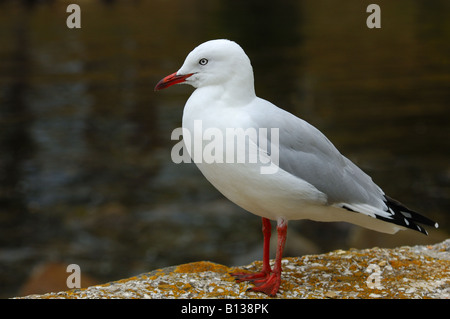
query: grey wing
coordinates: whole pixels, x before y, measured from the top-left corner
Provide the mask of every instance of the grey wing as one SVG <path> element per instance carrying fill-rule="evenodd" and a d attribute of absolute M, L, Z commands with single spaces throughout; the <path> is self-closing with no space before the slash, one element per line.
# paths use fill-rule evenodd
<path fill-rule="evenodd" d="M 330 141 L 316 128 L 304 121 L 278 108 L 279 111 L 265 123 L 259 123 L 259 128 L 270 123 L 270 128 L 279 128 L 279 140 L 278 144 L 279 158 L 279 167 L 284 170 L 308 182 L 326 195 L 329 205 L 343 203 L 367 204 L 385 210 L 384 193 L 372 180 L 369 176 L 348 159 L 342 155 Z M 276 141 L 270 140 L 271 145 L 277 145 Z"/>
<path fill-rule="evenodd" d="M 328 200 L 328 204 L 340 207 L 354 212 L 358 212 L 384 221 L 427 234 L 426 230 L 418 224 L 423 224 L 438 227 L 436 222 L 411 210 L 399 202 L 385 195 L 381 188 L 374 183 L 371 178 L 352 162 L 341 154 L 331 142 L 321 132 L 311 125 L 287 112 L 274 106 L 270 103 L 264 104 L 262 112 L 254 118 L 257 127 L 278 128 L 278 142 L 269 136 L 267 143 L 278 147 L 279 157 L 278 163 L 280 168 L 308 182 L 326 195 Z M 386 230 L 377 229 L 380 231 L 393 232 Z"/>
<path fill-rule="evenodd" d="M 372 179 L 353 163 L 341 154 L 327 138 L 319 131 L 305 122 L 299 124 L 303 127 L 301 131 L 301 135 L 293 145 L 289 142 L 280 142 L 280 168 L 281 168 L 313 185 L 322 192 L 326 194 L 330 204 L 341 203 L 366 203 L 381 208 L 383 201 L 383 192 L 372 180 Z M 280 141 L 288 141 L 291 136 L 290 131 L 284 130 L 280 134 Z"/>

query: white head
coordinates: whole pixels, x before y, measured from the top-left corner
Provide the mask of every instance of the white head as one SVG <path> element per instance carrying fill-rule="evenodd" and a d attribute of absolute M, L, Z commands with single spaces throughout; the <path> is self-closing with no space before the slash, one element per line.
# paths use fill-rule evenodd
<path fill-rule="evenodd" d="M 196 88 L 202 88 L 210 86 L 221 86 L 231 94 L 235 91 L 238 93 L 244 89 L 246 92 L 254 95 L 254 85 L 253 70 L 249 59 L 242 48 L 236 43 L 232 41 L 223 39 L 204 42 L 188 54 L 181 68 L 176 72 L 164 78 L 156 85 L 155 90 L 160 90 L 168 87 L 174 84 L 182 83 L 189 84 Z"/>

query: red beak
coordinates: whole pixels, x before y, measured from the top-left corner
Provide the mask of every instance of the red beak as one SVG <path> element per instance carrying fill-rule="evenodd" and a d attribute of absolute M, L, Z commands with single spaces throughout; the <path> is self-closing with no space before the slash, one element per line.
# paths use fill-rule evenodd
<path fill-rule="evenodd" d="M 174 73 L 167 76 L 158 82 L 154 89 L 156 91 L 164 89 L 171 86 L 175 84 L 181 83 L 186 81 L 186 79 L 194 74 L 194 73 L 182 75 L 177 75 L 177 73 Z"/>

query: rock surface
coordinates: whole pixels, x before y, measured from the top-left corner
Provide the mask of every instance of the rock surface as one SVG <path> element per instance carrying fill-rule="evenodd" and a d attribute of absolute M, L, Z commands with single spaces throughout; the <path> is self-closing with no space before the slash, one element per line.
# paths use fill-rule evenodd
<path fill-rule="evenodd" d="M 450 298 L 450 238 L 440 244 L 424 246 L 402 247 L 392 249 L 375 248 L 359 250 L 353 249 L 348 251 L 338 250 L 325 254 L 283 259 L 282 283 L 276 298 L 435 298 Z M 22 298 L 50 299 L 55 298 L 65 299 L 130 298 L 271 298 L 266 295 L 247 291 L 251 284 L 247 283 L 236 283 L 229 273 L 240 269 L 255 271 L 261 268 L 262 264 L 259 260 L 245 267 L 231 267 L 203 261 L 160 269 L 134 277 L 91 287 L 41 295 L 30 295 Z"/>

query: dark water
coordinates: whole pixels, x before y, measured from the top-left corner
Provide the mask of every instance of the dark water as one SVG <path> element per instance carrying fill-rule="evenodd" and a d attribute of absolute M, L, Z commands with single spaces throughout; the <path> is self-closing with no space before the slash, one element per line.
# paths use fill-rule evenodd
<path fill-rule="evenodd" d="M 375 31 L 366 27 L 366 6 L 372 2 L 346 1 L 173 1 L 82 1 L 82 28 L 74 31 L 66 27 L 66 2 L 52 1 L 0 1 L 0 296 L 16 296 L 36 265 L 51 261 L 80 264 L 82 272 L 91 274 L 100 281 L 114 280 L 170 265 L 192 261 L 209 260 L 230 265 L 253 261 L 253 251 L 260 243 L 260 219 L 227 202 L 201 175 L 193 164 L 175 165 L 170 159 L 172 129 L 181 126 L 182 108 L 192 89 L 182 86 L 155 93 L 153 87 L 159 79 L 180 67 L 186 54 L 203 41 L 215 38 L 230 38 L 241 44 L 252 60 L 258 94 L 310 122 L 323 131 L 345 155 L 362 167 L 387 193 L 439 222 L 444 239 L 449 231 L 450 185 L 450 3 L 446 1 L 377 1 L 381 8 L 382 28 Z M 351 241 L 354 228 L 343 224 L 291 223 L 292 234 L 300 234 L 315 244 L 313 251 L 371 245 L 379 235 L 371 233 L 368 243 Z"/>

